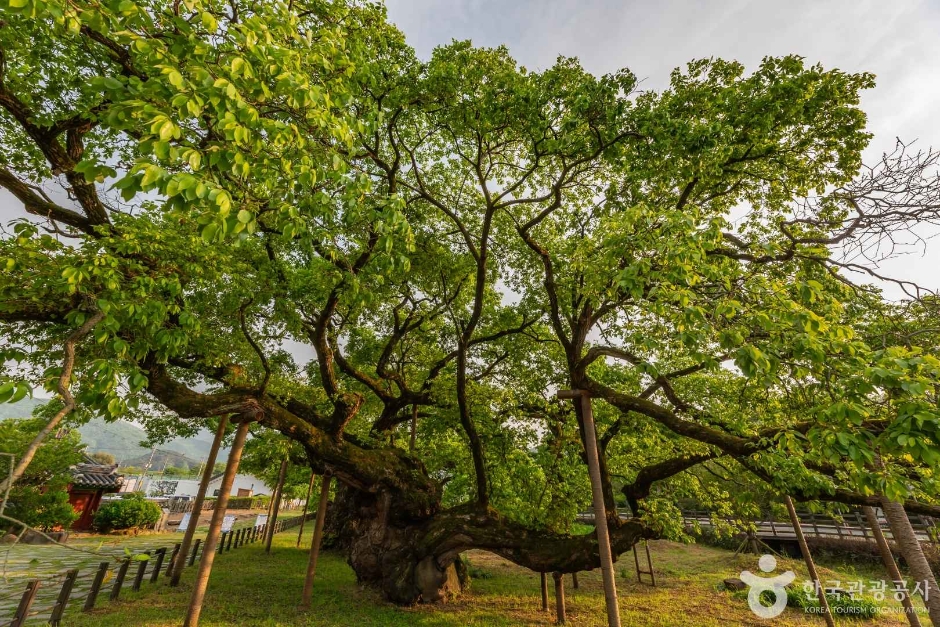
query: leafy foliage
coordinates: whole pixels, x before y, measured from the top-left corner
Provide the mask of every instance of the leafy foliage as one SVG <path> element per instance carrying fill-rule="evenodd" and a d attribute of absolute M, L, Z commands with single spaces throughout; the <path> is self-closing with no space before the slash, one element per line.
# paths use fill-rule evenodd
<path fill-rule="evenodd" d="M 138 529 L 153 525 L 159 520 L 162 513 L 160 507 L 153 502 L 147 500 L 142 493 L 132 493 L 123 496 L 119 499 L 103 503 L 95 515 L 93 524 L 96 529 L 105 533 L 113 530 Z"/>
<path fill-rule="evenodd" d="M 60 372 L 62 337 L 99 311 L 104 317 L 82 347 L 75 375 L 80 406 L 110 419 L 139 418 L 161 437 L 190 432 L 220 412 L 258 421 L 246 463 L 270 474 L 286 455 L 331 473 L 364 500 L 367 523 L 399 525 L 424 555 L 481 545 L 544 571 L 555 566 L 558 545 L 584 568 L 594 563 L 589 538 L 567 538 L 575 513 L 589 504 L 581 411 L 553 397 L 558 388 L 584 388 L 594 397 L 605 497 L 617 547 L 629 547 L 641 529 L 663 536 L 683 536 L 678 508 L 690 500 L 725 515 L 754 513 L 783 493 L 815 503 L 859 504 L 883 493 L 922 511 L 939 511 L 935 468 L 940 455 L 938 332 L 914 330 L 937 312 L 935 299 L 889 304 L 876 289 L 852 284 L 853 272 L 876 272 L 856 259 L 879 255 L 879 245 L 938 217 L 937 153 L 912 153 L 905 145 L 870 168 L 860 158 L 869 138 L 858 99 L 874 77 L 810 65 L 798 56 L 767 58 L 749 72 L 736 62 L 704 58 L 674 71 L 666 90 L 640 92 L 629 69 L 594 77 L 569 57 L 538 73 L 518 66 L 507 50 L 454 41 L 421 62 L 377 6 L 362 3 L 74 2 L 20 0 L 3 3 L 0 133 L 5 151 L 0 183 L 20 199 L 33 220 L 18 220 L 0 242 L 0 323 L 8 341 L 0 357 L 19 366 L 2 382 L 9 396 L 28 394 L 27 384 L 53 386 Z M 75 202 L 58 204 L 36 187 L 54 179 Z M 317 356 L 304 365 L 284 348 L 299 344 Z M 621 523 L 611 512 L 628 504 L 638 519 Z M 291 449 L 267 429 L 291 439 Z"/>
<path fill-rule="evenodd" d="M 60 527 L 67 528 L 79 517 L 68 500 L 67 488 L 71 481 L 70 467 L 83 460 L 80 436 L 75 432 L 70 432 L 60 437 L 50 439 L 38 451 L 23 477 L 11 488 L 6 514 L 40 530 L 49 530 Z M 46 422 L 43 418 L 9 419 L 0 421 L 0 453 L 12 454 L 18 459 Z M 5 475 L 9 466 L 9 456 L 0 456 L 0 467 Z"/>

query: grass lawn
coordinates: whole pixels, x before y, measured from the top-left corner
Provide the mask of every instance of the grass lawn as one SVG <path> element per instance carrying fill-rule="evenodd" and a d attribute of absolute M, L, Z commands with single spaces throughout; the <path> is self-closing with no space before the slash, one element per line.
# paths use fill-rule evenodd
<path fill-rule="evenodd" d="M 321 554 L 312 610 L 306 613 L 297 611 L 308 553 L 295 548 L 296 531 L 276 535 L 273 555 L 266 555 L 260 542 L 217 557 L 201 622 L 202 627 L 315 625 L 320 626 L 381 626 L 554 625 L 554 611 L 540 612 L 538 575 L 485 552 L 472 552 L 468 555 L 475 575 L 470 591 L 444 606 L 401 608 L 385 602 L 373 591 L 357 584 L 353 573 L 339 554 Z M 789 608 L 776 620 L 760 620 L 752 614 L 741 597 L 716 589 L 723 579 L 747 569 L 758 573 L 756 555 L 735 556 L 729 551 L 700 545 L 685 545 L 661 541 L 651 543 L 658 587 L 654 588 L 636 583 L 632 555 L 624 554 L 617 564 L 623 626 L 702 627 L 729 625 L 823 626 L 822 618 Z M 188 568 L 182 586 L 175 590 L 159 583 L 136 594 L 128 590 L 116 604 L 103 603 L 89 615 L 70 610 L 64 627 L 178 627 L 181 623 L 196 568 Z M 566 577 L 569 625 L 606 626 L 600 571 L 579 574 L 580 589 L 571 590 L 570 579 Z M 832 565 L 819 573 L 824 580 L 879 580 L 885 578 L 876 567 Z M 838 624 L 866 626 L 908 625 L 901 614 L 888 614 L 871 621 L 837 619 Z M 798 574 L 798 585 L 806 574 L 801 561 L 779 559 L 777 573 L 790 568 Z M 925 627 L 931 622 L 924 614 L 921 619 Z M 306 533 L 304 542 L 309 545 L 310 533 Z"/>

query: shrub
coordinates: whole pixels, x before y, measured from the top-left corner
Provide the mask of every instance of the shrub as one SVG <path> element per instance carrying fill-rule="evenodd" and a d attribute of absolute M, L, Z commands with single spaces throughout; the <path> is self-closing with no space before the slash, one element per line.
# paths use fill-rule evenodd
<path fill-rule="evenodd" d="M 827 593 L 826 597 L 833 615 L 847 619 L 870 620 L 879 615 L 879 605 L 871 599 L 866 597 L 851 598 L 848 594 Z M 814 597 L 808 597 L 801 586 L 786 587 L 787 601 L 787 606 L 816 614 L 821 614 L 820 602 Z M 764 605 L 769 606 L 773 604 L 775 598 L 772 592 L 764 590 L 761 594 L 761 600 Z M 749 591 L 745 590 L 735 591 L 732 596 L 739 599 L 746 599 Z"/>
<path fill-rule="evenodd" d="M 133 493 L 118 500 L 107 503 L 101 506 L 94 517 L 94 526 L 97 530 L 105 532 L 126 529 L 137 529 L 154 524 L 159 520 L 162 513 L 160 507 L 151 501 L 147 501 L 141 493 Z"/>

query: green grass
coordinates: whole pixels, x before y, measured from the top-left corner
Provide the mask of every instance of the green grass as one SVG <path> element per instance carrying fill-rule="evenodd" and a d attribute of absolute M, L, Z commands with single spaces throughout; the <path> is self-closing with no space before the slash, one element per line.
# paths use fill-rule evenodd
<path fill-rule="evenodd" d="M 383 601 L 375 591 L 357 584 L 353 573 L 340 555 L 327 552 L 321 556 L 312 609 L 305 613 L 297 610 L 308 553 L 294 547 L 297 533 L 290 531 L 277 535 L 273 555 L 265 555 L 260 542 L 217 557 L 201 622 L 202 627 L 243 626 L 424 626 L 428 627 L 554 625 L 554 612 L 539 611 L 538 575 L 489 554 L 475 551 L 469 554 L 472 569 L 477 575 L 468 591 L 455 601 L 442 606 L 397 607 Z M 731 552 L 711 547 L 658 541 L 650 543 L 659 586 L 654 588 L 636 583 L 632 555 L 626 553 L 617 563 L 618 579 L 623 627 L 715 627 L 726 625 L 818 626 L 822 619 L 791 608 L 774 621 L 762 621 L 753 616 L 741 596 L 719 590 L 721 581 L 747 568 L 757 573 L 756 555 L 734 556 Z M 147 584 L 140 593 L 125 592 L 115 605 L 105 601 L 90 615 L 70 610 L 65 627 L 178 627 L 187 604 L 195 568 L 189 568 L 180 589 Z M 579 575 L 580 589 L 572 590 L 566 577 L 569 625 L 606 626 L 599 570 Z M 859 578 L 882 579 L 878 568 L 855 565 L 852 571 L 820 568 L 823 580 Z M 838 625 L 907 625 L 903 616 L 884 615 L 873 621 L 838 620 Z M 777 570 L 793 569 L 801 578 L 806 574 L 801 561 L 780 559 Z M 922 621 L 926 627 L 930 621 L 923 615 Z"/>

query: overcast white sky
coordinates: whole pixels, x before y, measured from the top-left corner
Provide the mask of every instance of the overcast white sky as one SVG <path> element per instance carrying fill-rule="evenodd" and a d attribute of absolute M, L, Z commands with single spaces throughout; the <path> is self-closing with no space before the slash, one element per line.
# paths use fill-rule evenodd
<path fill-rule="evenodd" d="M 390 20 L 400 28 L 421 57 L 426 59 L 436 45 L 466 38 L 483 47 L 505 44 L 520 63 L 533 70 L 548 68 L 559 55 L 578 57 L 589 72 L 606 73 L 622 67 L 630 68 L 649 90 L 667 86 L 670 71 L 696 58 L 719 57 L 738 60 L 753 69 L 763 57 L 798 53 L 810 62 L 847 71 L 870 71 L 877 75 L 877 87 L 864 94 L 862 104 L 869 117 L 869 129 L 875 136 L 866 156 L 870 162 L 894 147 L 896 136 L 907 142 L 917 139 L 921 148 L 940 145 L 940 0 L 894 0 L 886 3 L 867 0 L 684 0 L 636 1 L 591 0 L 386 0 Z M 882 264 L 883 271 L 893 277 L 909 279 L 934 290 L 940 288 L 940 239 L 928 242 L 926 254 L 921 250 Z"/>
<path fill-rule="evenodd" d="M 763 56 L 797 53 L 811 61 L 849 71 L 872 71 L 878 76 L 878 86 L 864 95 L 863 105 L 875 137 L 866 157 L 871 160 L 893 147 L 896 136 L 908 141 L 917 139 L 920 146 L 940 145 L 940 126 L 935 119 L 940 109 L 940 0 L 895 0 L 891 2 L 827 0 L 674 0 L 622 2 L 607 0 L 387 0 L 390 19 L 400 27 L 421 56 L 427 58 L 434 46 L 456 39 L 470 39 L 479 46 L 505 44 L 522 64 L 534 70 L 548 67 L 559 54 L 579 57 L 587 69 L 599 74 L 627 66 L 641 79 L 646 90 L 665 87 L 670 70 L 695 58 L 715 56 L 738 60 L 753 68 Z M 917 253 L 886 263 L 883 269 L 892 276 L 908 279 L 933 289 L 940 288 L 940 240 L 930 242 L 926 254 Z M 24 214 L 15 198 L 0 189 L 0 223 Z"/>

